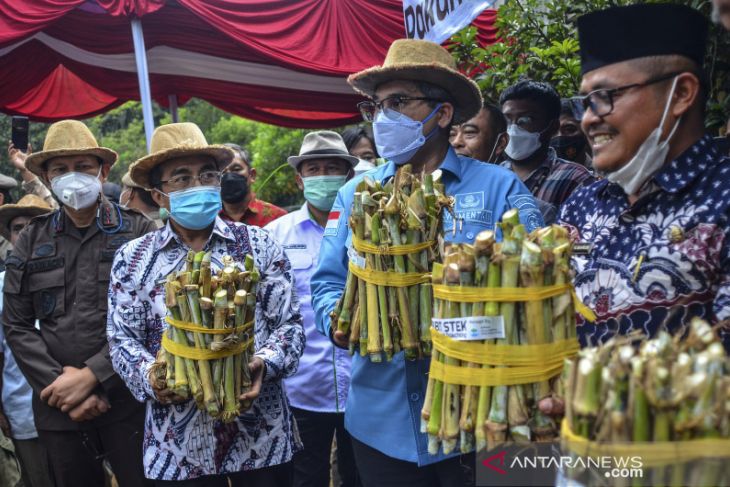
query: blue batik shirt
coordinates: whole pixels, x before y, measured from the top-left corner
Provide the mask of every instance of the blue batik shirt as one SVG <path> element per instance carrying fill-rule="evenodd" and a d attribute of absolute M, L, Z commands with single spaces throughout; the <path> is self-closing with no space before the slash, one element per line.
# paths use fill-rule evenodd
<path fill-rule="evenodd" d="M 703 137 L 677 158 L 665 165 L 649 182 L 649 189 L 632 206 L 619 185 L 602 180 L 575 192 L 562 208 L 560 221 L 570 228 L 576 242 L 572 262 L 576 274 L 574 283 L 578 297 L 597 314 L 596 323 L 581 322 L 578 329 L 581 342 L 584 346 L 602 342 L 617 334 L 625 334 L 637 329 L 652 336 L 662 325 L 672 332 L 689 323 L 691 317 L 698 316 L 714 321 L 730 318 L 730 172 L 730 158 L 719 155 L 710 137 Z M 726 348 L 730 349 L 730 329 L 721 330 Z"/>
<path fill-rule="evenodd" d="M 358 440 L 393 458 L 425 465 L 448 458 L 440 454 L 432 457 L 427 451 L 427 436 L 419 431 L 429 365 L 428 359 L 410 361 L 404 360 L 404 352 L 394 355 L 392 362 L 374 363 L 356 354 L 353 358 L 350 389 L 347 400 L 345 419 L 346 429 Z M 464 222 L 453 234 L 453 218 L 449 215 L 444 218 L 444 239 L 455 243 L 472 242 L 477 234 L 484 230 L 493 230 L 501 215 L 511 208 L 519 208 L 521 220 L 530 232 L 542 225 L 542 218 L 531 193 L 512 172 L 498 166 L 457 155 L 450 147 L 440 167 L 446 194 L 454 197 L 456 217 Z M 321 332 L 330 337 L 329 315 L 343 291 L 347 274 L 348 250 L 351 246 L 351 233 L 347 224 L 356 187 L 365 175 L 376 180 L 386 181 L 395 175 L 396 164 L 389 162 L 351 180 L 339 191 L 328 221 L 321 246 L 318 266 L 311 280 L 312 299 L 316 325 Z"/>

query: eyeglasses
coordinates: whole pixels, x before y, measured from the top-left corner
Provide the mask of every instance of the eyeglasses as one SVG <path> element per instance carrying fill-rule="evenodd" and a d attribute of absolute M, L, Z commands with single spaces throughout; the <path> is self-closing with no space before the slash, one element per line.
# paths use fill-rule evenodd
<path fill-rule="evenodd" d="M 603 89 L 595 90 L 582 97 L 575 97 L 582 105 L 585 110 L 591 109 L 594 115 L 598 117 L 604 117 L 610 114 L 614 109 L 614 99 L 616 95 L 627 90 L 635 88 L 648 86 L 654 84 L 673 78 L 682 73 L 674 72 L 669 74 L 640 83 L 635 83 L 611 89 Z"/>
<path fill-rule="evenodd" d="M 186 174 L 175 176 L 167 180 L 160 181 L 161 184 L 168 184 L 173 191 L 185 189 L 191 186 L 194 181 L 199 181 L 202 186 L 220 186 L 221 180 L 221 172 L 215 171 L 203 171 L 198 177 Z"/>
<path fill-rule="evenodd" d="M 367 101 L 360 102 L 357 106 L 363 118 L 367 122 L 373 122 L 375 115 L 379 110 L 387 109 L 395 111 L 400 113 L 403 108 L 411 101 L 440 101 L 433 98 L 427 97 L 410 97 L 398 95 L 395 95 L 388 97 L 379 102 Z"/>

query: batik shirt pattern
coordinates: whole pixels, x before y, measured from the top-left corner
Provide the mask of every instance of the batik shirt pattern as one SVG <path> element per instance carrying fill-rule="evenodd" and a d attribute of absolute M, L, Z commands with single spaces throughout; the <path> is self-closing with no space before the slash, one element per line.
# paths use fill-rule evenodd
<path fill-rule="evenodd" d="M 730 158 L 719 156 L 710 137 L 704 137 L 657 173 L 650 182 L 650 190 L 632 206 L 620 186 L 603 180 L 576 191 L 562 208 L 560 220 L 570 228 L 577 243 L 572 262 L 576 274 L 574 284 L 579 298 L 597 314 L 596 323 L 582 322 L 579 327 L 579 336 L 584 346 L 602 342 L 617 334 L 639 330 L 651 335 L 663 327 L 673 332 L 679 330 L 693 315 L 716 321 L 730 318 Z M 721 331 L 726 348 L 730 348 L 730 329 L 723 327 Z"/>
<path fill-rule="evenodd" d="M 160 346 L 166 315 L 164 282 L 167 275 L 184 267 L 188 249 L 168 225 L 122 246 L 115 256 L 110 283 L 107 331 L 113 365 L 138 401 L 146 401 L 146 415 L 143 448 L 145 474 L 148 478 L 160 480 L 181 480 L 262 468 L 287 462 L 302 446 L 280 380 L 296 372 L 305 341 L 298 301 L 293 285 L 291 266 L 280 245 L 265 230 L 217 219 L 206 247 L 212 254 L 211 267 L 214 273 L 220 270 L 222 257 L 229 254 L 240 264 L 246 254 L 251 254 L 261 274 L 261 280 L 258 287 L 255 320 L 255 349 L 267 366 L 260 395 L 249 410 L 228 425 L 197 409 L 193 401 L 175 405 L 163 405 L 157 402 L 147 378 Z"/>

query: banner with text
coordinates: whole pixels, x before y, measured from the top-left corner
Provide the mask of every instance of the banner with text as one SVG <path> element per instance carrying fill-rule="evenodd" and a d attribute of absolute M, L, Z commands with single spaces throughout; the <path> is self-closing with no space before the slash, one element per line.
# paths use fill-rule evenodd
<path fill-rule="evenodd" d="M 494 4 L 495 0 L 403 0 L 404 20 L 407 38 L 411 38 L 427 40 L 440 44 L 446 40 L 461 29 L 467 26 L 483 11 Z"/>

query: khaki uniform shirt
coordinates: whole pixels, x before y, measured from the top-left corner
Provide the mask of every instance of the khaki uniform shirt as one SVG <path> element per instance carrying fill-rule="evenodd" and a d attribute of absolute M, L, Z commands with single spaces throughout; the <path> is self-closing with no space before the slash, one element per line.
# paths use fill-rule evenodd
<path fill-rule="evenodd" d="M 107 297 L 112 263 L 116 249 L 124 243 L 155 229 L 154 223 L 139 212 L 118 207 L 104 200 L 96 220 L 83 232 L 75 227 L 62 209 L 34 219 L 20 236 L 14 250 L 6 261 L 3 316 L 6 338 L 19 366 L 33 389 L 33 404 L 37 429 L 56 430 L 72 430 L 99 424 L 107 424 L 126 417 L 140 407 L 111 366 L 106 333 Z M 89 367 L 100 383 L 94 392 L 105 396 L 112 406 L 110 411 L 89 423 L 74 423 L 67 414 L 40 401 L 38 394 L 61 374 L 64 366 Z M 35 319 L 40 320 L 40 332 L 35 327 Z"/>

